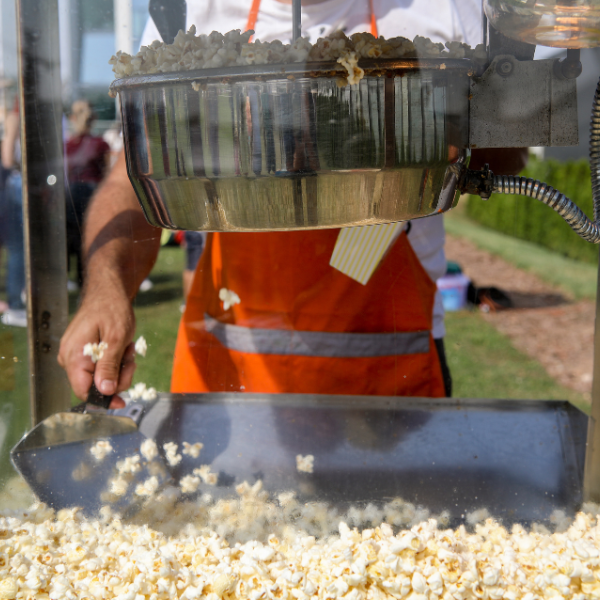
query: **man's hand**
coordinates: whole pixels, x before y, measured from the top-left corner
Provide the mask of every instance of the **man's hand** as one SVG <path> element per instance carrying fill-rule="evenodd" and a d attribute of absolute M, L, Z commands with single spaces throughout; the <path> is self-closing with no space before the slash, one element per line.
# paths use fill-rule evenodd
<path fill-rule="evenodd" d="M 101 294 L 88 294 L 62 338 L 58 358 L 59 364 L 65 369 L 74 392 L 80 399 L 85 400 L 93 379 L 98 390 L 105 395 L 113 395 L 126 390 L 130 387 L 135 369 L 135 350 L 132 342 L 135 329 L 135 320 L 130 301 L 127 297 L 110 288 Z M 108 345 L 102 356 L 95 365 L 89 356 L 83 356 L 83 349 L 86 343 L 98 343 L 102 341 Z M 118 408 L 125 405 L 120 398 L 114 397 L 110 408 Z"/>
<path fill-rule="evenodd" d="M 86 398 L 93 379 L 99 391 L 105 395 L 114 395 L 130 387 L 135 368 L 133 338 L 135 331 L 135 320 L 131 304 L 142 282 L 153 266 L 160 246 L 160 230 L 149 225 L 145 219 L 127 175 L 123 154 L 94 198 L 86 215 L 84 234 L 84 244 L 86 264 L 82 304 L 62 338 L 58 358 L 59 363 L 66 371 L 75 394 L 82 399 Z M 83 356 L 84 344 L 102 342 L 108 344 L 103 357 L 94 365 L 89 357 Z M 117 408 L 125 404 L 116 396 L 112 401 L 111 408 Z"/>

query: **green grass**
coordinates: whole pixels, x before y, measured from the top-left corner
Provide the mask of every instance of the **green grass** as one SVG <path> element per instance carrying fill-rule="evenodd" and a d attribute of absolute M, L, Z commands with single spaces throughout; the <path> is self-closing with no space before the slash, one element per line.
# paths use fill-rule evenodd
<path fill-rule="evenodd" d="M 533 243 L 518 239 L 498 232 L 478 224 L 471 220 L 464 214 L 464 197 L 455 209 L 449 213 L 445 220 L 447 232 L 452 235 L 466 238 L 482 249 L 499 256 L 518 267 L 533 273 L 548 283 L 555 286 L 571 297 L 578 299 L 594 299 L 596 295 L 598 267 L 590 264 L 571 259 Z"/>
<path fill-rule="evenodd" d="M 550 399 L 568 400 L 583 410 L 588 412 L 589 403 L 583 395 L 558 385 L 546 372 L 540 364 L 514 348 L 509 339 L 484 320 L 479 311 L 463 311 L 447 313 L 446 318 L 447 335 L 445 339 L 446 353 L 453 379 L 453 396 L 460 398 Z"/>
<path fill-rule="evenodd" d="M 156 265 L 150 277 L 155 286 L 150 291 L 138 294 L 134 304 L 137 325 L 136 336 L 143 335 L 148 342 L 148 351 L 146 357 L 137 357 L 137 368 L 133 382 L 143 382 L 161 391 L 170 390 L 171 369 L 178 327 L 181 316 L 180 307 L 183 299 L 182 284 L 182 277 L 185 261 L 184 251 L 179 248 L 165 247 L 161 251 Z"/>

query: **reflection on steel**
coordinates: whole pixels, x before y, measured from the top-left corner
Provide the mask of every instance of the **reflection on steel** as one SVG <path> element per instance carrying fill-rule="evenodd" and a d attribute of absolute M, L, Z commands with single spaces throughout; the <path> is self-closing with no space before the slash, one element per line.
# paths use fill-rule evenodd
<path fill-rule="evenodd" d="M 147 410 L 140 423 L 140 433 L 158 443 L 199 441 L 204 444 L 200 460 L 220 475 L 217 487 L 200 489 L 216 497 L 236 495 L 235 486 L 245 480 L 252 483 L 261 478 L 267 491 L 297 490 L 301 501 L 326 501 L 343 508 L 349 503 L 387 502 L 398 496 L 436 512 L 448 510 L 454 525 L 469 511 L 485 507 L 505 524 L 548 520 L 554 509 L 561 509 L 572 515 L 580 506 L 587 417 L 567 402 L 440 399 L 383 397 L 211 393 L 182 395 L 164 394 Z M 170 472 L 176 482 L 198 465 L 197 460 L 187 456 Z M 314 472 L 310 475 L 296 471 L 296 455 L 314 455 Z"/>
<path fill-rule="evenodd" d="M 320 63 L 238 68 L 135 77 L 116 81 L 112 88 L 120 92 L 128 173 L 150 224 L 177 229 L 224 231 L 302 229 L 374 224 L 415 218 L 446 211 L 455 204 L 457 178 L 467 161 L 469 68 L 463 61 L 406 60 L 365 63 L 366 77 L 356 86 L 346 86 L 338 63 Z"/>
<path fill-rule="evenodd" d="M 19 65 L 25 246 L 26 252 L 26 290 L 28 298 L 30 386 L 31 417 L 34 424 L 57 411 L 70 407 L 70 392 L 65 374 L 57 363 L 59 342 L 68 322 L 64 177 L 63 171 L 62 110 L 58 29 L 58 0 L 17 0 Z"/>

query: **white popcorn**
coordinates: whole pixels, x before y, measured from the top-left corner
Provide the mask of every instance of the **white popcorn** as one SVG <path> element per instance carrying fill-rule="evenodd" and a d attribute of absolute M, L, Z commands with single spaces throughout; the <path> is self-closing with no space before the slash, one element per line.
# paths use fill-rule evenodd
<path fill-rule="evenodd" d="M 113 448 L 109 440 L 99 440 L 90 448 L 90 452 L 97 462 L 102 462 L 109 453 L 113 452 Z"/>
<path fill-rule="evenodd" d="M 168 462 L 170 466 L 175 466 L 179 464 L 182 459 L 182 455 L 177 453 L 178 447 L 176 443 L 172 442 L 168 442 L 163 445 L 163 449 L 165 450 L 165 455 Z"/>
<path fill-rule="evenodd" d="M 198 458 L 200 453 L 204 446 L 202 443 L 198 442 L 191 444 L 184 441 L 183 444 L 183 454 L 191 456 L 193 458 Z"/>
<path fill-rule="evenodd" d="M 191 493 L 196 492 L 199 486 L 201 481 L 199 477 L 195 477 L 192 475 L 185 475 L 180 481 L 180 486 L 183 493 Z"/>
<path fill-rule="evenodd" d="M 140 383 L 134 384 L 134 387 L 129 389 L 128 392 L 130 400 L 139 400 L 150 401 L 156 399 L 157 395 L 156 389 L 152 387 L 148 388 L 145 383 Z"/>
<path fill-rule="evenodd" d="M 489 511 L 485 507 L 471 512 L 467 514 L 466 520 L 468 524 L 473 525 L 484 521 L 490 517 Z"/>
<path fill-rule="evenodd" d="M 210 465 L 202 465 L 202 466 L 193 470 L 193 473 L 201 478 L 203 482 L 209 485 L 216 485 L 218 478 L 218 474 L 210 471 Z"/>
<path fill-rule="evenodd" d="M 156 443 L 151 439 L 147 439 L 142 442 L 140 447 L 140 451 L 145 460 L 149 462 L 153 461 L 158 455 L 158 449 Z"/>
<path fill-rule="evenodd" d="M 110 481 L 109 489 L 111 493 L 117 496 L 123 496 L 127 491 L 129 483 L 126 479 L 122 477 L 118 477 Z"/>
<path fill-rule="evenodd" d="M 83 356 L 89 356 L 94 364 L 97 362 L 104 356 L 104 351 L 108 348 L 108 344 L 102 340 L 100 343 L 88 343 L 84 345 L 83 352 Z"/>
<path fill-rule="evenodd" d="M 580 512 L 566 530 L 550 533 L 541 526 L 527 530 L 515 524 L 510 532 L 491 518 L 476 525 L 474 534 L 462 526 L 455 530 L 439 529 L 435 519 L 414 523 L 410 529 L 394 529 L 384 522 L 362 530 L 350 527 L 334 507 L 318 502 L 301 504 L 292 492 L 281 492 L 273 502 L 259 481 L 237 485 L 238 497 L 215 500 L 208 495 L 192 500 L 183 496 L 199 485 L 199 477 L 184 476 L 178 488 L 170 487 L 158 493 L 158 480 L 150 478 L 135 489 L 140 496 L 153 496 L 135 516 L 126 518 L 108 507 L 102 507 L 98 521 L 86 518 L 78 509 L 65 509 L 56 513 L 38 502 L 28 510 L 0 512 L 0 600 L 75 600 L 79 598 L 127 600 L 218 600 L 319 599 L 372 600 L 399 599 L 422 600 L 533 600 L 552 599 L 586 600 L 600 597 L 600 516 Z M 423 510 L 398 498 L 381 506 L 353 507 L 353 512 L 408 520 Z M 110 483 L 120 492 L 118 480 L 121 474 Z"/>
<path fill-rule="evenodd" d="M 135 352 L 140 355 L 144 357 L 146 356 L 147 350 L 147 343 L 144 337 L 142 336 L 141 336 L 136 340 L 135 345 Z"/>
<path fill-rule="evenodd" d="M 296 466 L 298 471 L 300 472 L 313 473 L 314 461 L 314 455 L 309 455 L 303 456 L 299 454 L 296 457 Z"/>
<path fill-rule="evenodd" d="M 125 458 L 125 460 L 117 461 L 116 466 L 117 471 L 121 474 L 133 474 L 139 472 L 141 469 L 140 459 L 140 455 L 134 455 Z"/>
<path fill-rule="evenodd" d="M 136 486 L 135 493 L 140 496 L 152 496 L 157 490 L 159 486 L 159 482 L 157 476 L 152 476 L 142 483 Z"/>
<path fill-rule="evenodd" d="M 238 295 L 233 291 L 222 287 L 219 291 L 219 299 L 223 302 L 223 306 L 224 310 L 228 310 L 231 307 L 235 305 L 240 303 L 241 301 Z"/>

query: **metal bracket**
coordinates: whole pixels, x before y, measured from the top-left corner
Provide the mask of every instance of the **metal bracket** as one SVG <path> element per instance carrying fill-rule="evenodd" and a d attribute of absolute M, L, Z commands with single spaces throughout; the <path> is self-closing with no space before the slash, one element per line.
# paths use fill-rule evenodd
<path fill-rule="evenodd" d="M 576 84 L 575 79 L 566 78 L 563 73 L 563 63 L 555 59 L 534 61 L 520 61 L 510 54 L 496 56 L 482 76 L 471 78 L 471 97 L 469 145 L 473 148 L 497 148 L 543 146 L 563 146 L 578 145 L 578 131 Z"/>

